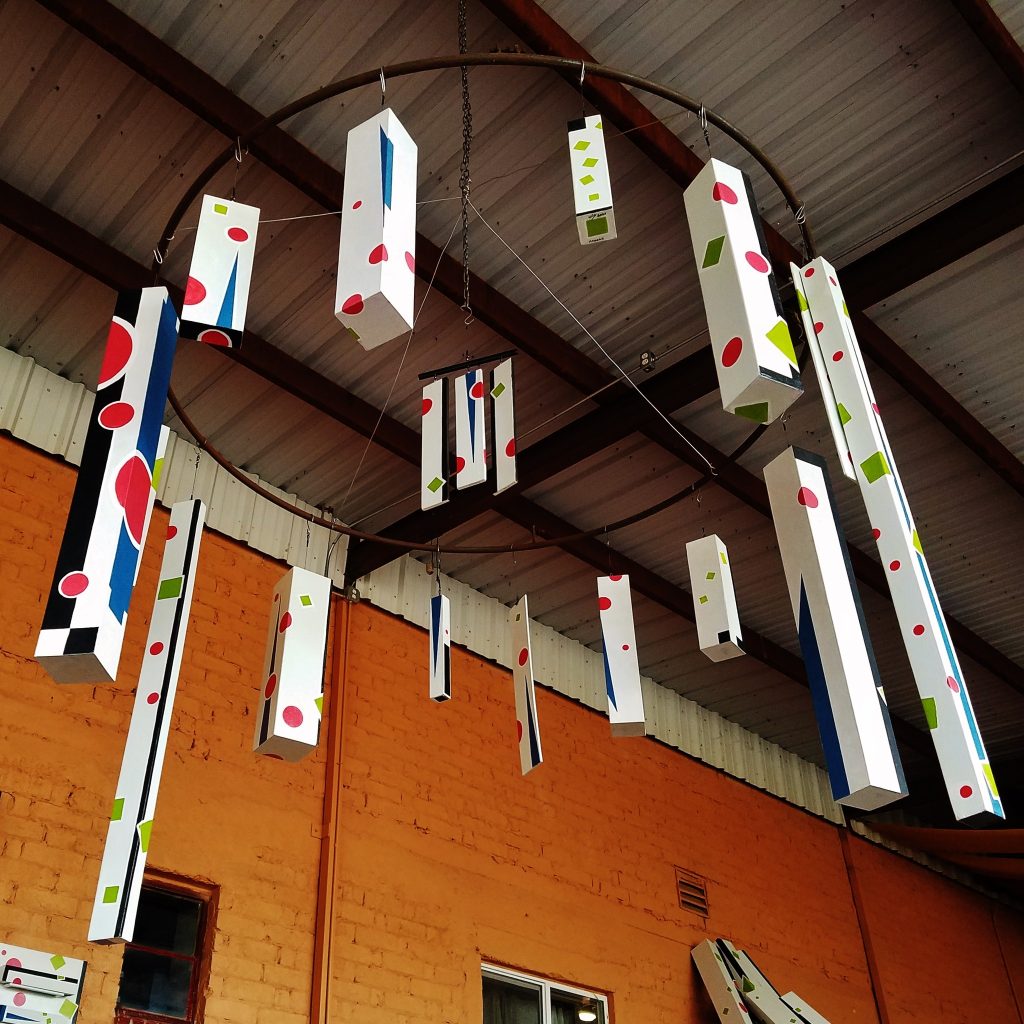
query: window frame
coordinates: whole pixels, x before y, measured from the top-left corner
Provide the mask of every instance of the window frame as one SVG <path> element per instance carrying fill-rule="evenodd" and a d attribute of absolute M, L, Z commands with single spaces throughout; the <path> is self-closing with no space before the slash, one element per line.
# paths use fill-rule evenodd
<path fill-rule="evenodd" d="M 600 992 L 506 967 L 488 962 L 481 962 L 481 979 L 488 977 L 498 981 L 524 982 L 541 988 L 541 1024 L 552 1024 L 551 994 L 553 990 L 560 993 L 587 998 L 601 1004 L 603 1008 L 604 1024 L 611 1024 L 611 1014 L 608 996 Z"/>
<path fill-rule="evenodd" d="M 114 1009 L 114 1024 L 203 1024 L 215 930 L 219 892 L 218 887 L 155 869 L 146 869 L 143 881 L 143 891 L 149 890 L 191 900 L 199 904 L 200 910 L 197 926 L 196 952 L 190 955 L 156 948 L 133 942 L 124 943 L 123 950 L 130 949 L 178 960 L 190 961 L 194 964 L 189 989 L 185 1017 L 176 1017 L 120 1005 L 120 979 L 117 1000 Z"/>

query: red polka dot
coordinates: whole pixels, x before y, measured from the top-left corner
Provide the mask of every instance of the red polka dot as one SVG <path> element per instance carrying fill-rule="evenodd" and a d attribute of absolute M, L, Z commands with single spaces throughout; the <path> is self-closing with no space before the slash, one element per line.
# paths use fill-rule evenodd
<path fill-rule="evenodd" d="M 124 402 L 114 402 L 100 410 L 97 418 L 100 425 L 107 429 L 116 429 L 130 423 L 135 414 L 135 409 L 131 404 Z"/>
<path fill-rule="evenodd" d="M 797 498 L 799 504 L 809 508 L 817 508 L 820 503 L 815 493 L 809 488 L 805 487 L 801 487 L 798 491 Z"/>
<path fill-rule="evenodd" d="M 808 278 L 814 275 L 815 269 L 814 267 L 807 267 L 804 272 L 804 276 Z"/>
<path fill-rule="evenodd" d="M 830 275 L 829 276 L 829 280 L 833 286 L 837 286 L 837 282 L 835 278 Z"/>
<path fill-rule="evenodd" d="M 517 741 L 521 741 L 523 736 L 523 726 L 521 721 L 517 720 L 516 724 L 517 732 Z"/>
<path fill-rule="evenodd" d="M 758 272 L 766 274 L 770 272 L 770 265 L 763 255 L 757 252 L 751 251 L 745 252 L 745 259 L 752 268 Z"/>
<path fill-rule="evenodd" d="M 474 399 L 481 399 L 484 394 L 484 387 L 482 381 L 478 381 L 473 384 L 470 390 L 470 396 Z"/>
<path fill-rule="evenodd" d="M 872 409 L 875 413 L 876 415 L 880 415 L 880 411 L 878 406 L 876 403 L 872 403 Z"/>
<path fill-rule="evenodd" d="M 507 457 L 511 458 L 515 456 L 516 452 L 516 442 L 514 438 L 511 438 L 507 443 L 505 447 L 505 453 Z"/>
<path fill-rule="evenodd" d="M 281 618 L 279 626 L 279 633 L 283 633 L 292 623 L 292 616 L 290 612 L 286 611 Z"/>
<path fill-rule="evenodd" d="M 901 566 L 900 560 L 892 560 L 889 565 L 889 569 L 894 572 L 899 570 Z"/>
<path fill-rule="evenodd" d="M 465 468 L 466 462 L 464 458 L 460 456 L 456 456 L 456 473 L 462 472 Z"/>
<path fill-rule="evenodd" d="M 716 182 L 713 187 L 712 196 L 713 200 L 723 202 L 730 205 L 736 205 L 738 201 L 735 191 L 727 185 L 721 182 Z"/>
<path fill-rule="evenodd" d="M 601 596 L 598 601 L 598 606 L 601 611 L 610 609 L 612 604 L 611 600 L 607 597 Z"/>
<path fill-rule="evenodd" d="M 628 644 L 623 644 L 622 646 L 622 650 L 624 651 L 628 651 L 630 649 L 630 645 Z"/>
<path fill-rule="evenodd" d="M 18 957 L 11 957 L 7 962 L 6 966 L 13 968 L 18 968 L 24 966 Z"/>
<path fill-rule="evenodd" d="M 23 1006 L 26 1001 L 26 995 L 21 992 L 16 992 L 12 998 L 12 1003 L 16 1006 Z M 22 979 L 16 979 L 16 983 L 20 984 Z"/>
<path fill-rule="evenodd" d="M 411 272 L 415 272 L 415 259 L 412 253 L 407 251 L 405 254 L 405 261 L 408 268 Z"/>
<path fill-rule="evenodd" d="M 271 674 L 265 686 L 264 693 L 265 698 L 270 698 L 276 689 L 277 683 L 277 675 L 276 674 Z"/>
<path fill-rule="evenodd" d="M 164 645 L 162 642 L 158 641 L 152 644 L 149 649 L 149 653 L 152 655 L 159 655 L 164 649 Z"/>
<path fill-rule="evenodd" d="M 916 624 L 913 628 L 913 634 L 916 636 L 920 636 L 925 633 L 925 629 L 924 625 L 920 624 Z"/>
<path fill-rule="evenodd" d="M 874 527 L 871 532 L 874 539 L 878 540 L 880 536 L 880 530 Z"/>
<path fill-rule="evenodd" d="M 609 575 L 609 579 L 614 582 L 620 581 L 623 575 L 619 574 L 617 575 Z"/>
<path fill-rule="evenodd" d="M 960 689 L 959 685 L 956 679 L 952 676 L 948 676 L 946 681 L 949 688 L 955 693 L 959 693 Z"/>
<path fill-rule="evenodd" d="M 973 788 L 969 785 L 963 785 L 959 791 L 961 797 L 967 799 L 973 795 Z"/>
<path fill-rule="evenodd" d="M 227 237 L 233 241 L 241 243 L 247 241 L 249 237 L 249 233 L 242 228 L 236 226 L 227 230 Z"/>
<path fill-rule="evenodd" d="M 151 692 L 147 697 L 147 703 L 151 705 L 155 704 L 159 701 L 160 697 L 159 693 L 155 692 Z"/>
<path fill-rule="evenodd" d="M 301 725 L 303 721 L 303 715 L 300 709 L 293 705 L 286 706 L 282 713 L 282 718 L 285 724 L 290 727 L 295 728 Z"/>
<path fill-rule="evenodd" d="M 198 339 L 202 343 L 216 346 L 229 348 L 233 345 L 231 337 L 223 331 L 213 328 L 202 330 L 199 334 Z"/>
<path fill-rule="evenodd" d="M 823 322 L 819 321 L 814 323 L 813 328 L 816 335 L 820 335 L 820 333 L 824 330 L 824 326 Z"/>
<path fill-rule="evenodd" d="M 368 257 L 368 261 L 372 266 L 388 260 L 388 253 L 385 245 L 381 243 L 374 248 L 370 253 Z"/>
<path fill-rule="evenodd" d="M 424 398 L 422 401 L 421 415 L 425 416 L 429 413 L 433 406 L 433 401 L 428 398 Z"/>
<path fill-rule="evenodd" d="M 529 652 L 527 648 L 523 648 L 519 653 L 518 658 L 518 664 L 521 666 L 525 666 L 529 657 Z"/>
<path fill-rule="evenodd" d="M 832 354 L 832 359 L 834 362 L 838 362 L 842 360 L 844 355 L 842 351 L 837 351 Z"/>
<path fill-rule="evenodd" d="M 133 349 L 132 337 L 126 328 L 115 320 L 110 326 L 104 356 L 99 375 L 98 386 L 102 387 L 120 374 L 124 369 L 131 357 Z"/>
<path fill-rule="evenodd" d="M 734 365 L 740 357 L 743 346 L 742 338 L 738 337 L 734 337 L 726 343 L 722 353 L 721 359 L 723 367 L 730 367 Z"/>
<path fill-rule="evenodd" d="M 183 302 L 184 306 L 198 304 L 204 300 L 207 295 L 207 291 L 204 285 L 198 280 L 190 276 L 187 282 Z"/>
<path fill-rule="evenodd" d="M 166 535 L 166 539 L 170 540 L 174 538 L 177 534 L 177 528 L 172 525 L 168 527 Z"/>
<path fill-rule="evenodd" d="M 357 293 L 347 298 L 342 305 L 342 312 L 351 315 L 355 315 L 361 313 L 364 307 L 363 299 L 361 295 Z"/>
<path fill-rule="evenodd" d="M 117 473 L 114 485 L 116 498 L 124 511 L 125 524 L 130 535 L 137 545 L 141 546 L 146 517 L 148 512 L 152 489 L 149 469 L 140 456 L 131 456 Z"/>
<path fill-rule="evenodd" d="M 62 596 L 70 598 L 76 597 L 83 593 L 89 584 L 88 576 L 81 572 L 73 572 L 64 576 L 58 584 L 58 590 Z"/>
<path fill-rule="evenodd" d="M 362 200 L 358 200 L 353 203 L 352 208 L 354 210 L 359 209 L 362 204 Z"/>

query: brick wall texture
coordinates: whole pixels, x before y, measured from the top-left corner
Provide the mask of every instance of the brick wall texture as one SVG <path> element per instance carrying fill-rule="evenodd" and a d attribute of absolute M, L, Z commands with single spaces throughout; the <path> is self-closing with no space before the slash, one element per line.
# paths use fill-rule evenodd
<path fill-rule="evenodd" d="M 867 936 L 860 930 L 837 828 L 648 739 L 611 740 L 606 719 L 548 690 L 537 693 L 546 762 L 525 779 L 519 774 L 511 680 L 508 672 L 459 649 L 453 651 L 453 701 L 437 706 L 427 699 L 425 632 L 360 603 L 347 615 L 347 639 L 330 653 L 328 710 L 339 707 L 342 793 L 336 831 L 328 1019 L 349 1024 L 475 1024 L 481 1020 L 480 963 L 500 964 L 608 993 L 614 1024 L 695 1024 L 714 1020 L 688 959 L 692 944 L 721 934 L 747 950 L 782 991 L 793 989 L 834 1022 L 880 1022 L 865 947 L 873 950 L 885 1024 L 1021 1024 L 1024 920 L 1017 912 L 852 835 L 849 842 Z M 284 567 L 207 530 L 150 853 L 150 866 L 219 885 L 219 909 L 205 1010 L 207 1022 L 291 1024 L 310 1019 L 326 746 L 298 766 L 257 758 L 250 749 L 271 588 Z M 80 1024 L 110 1022 L 116 1001 L 121 951 L 84 941 L 159 562 L 166 512 L 156 510 L 132 609 L 118 683 L 93 686 L 53 684 L 31 657 L 74 479 L 75 469 L 3 437 L 0 451 L 0 939 L 90 961 Z M 708 878 L 709 920 L 677 907 L 675 865 Z"/>

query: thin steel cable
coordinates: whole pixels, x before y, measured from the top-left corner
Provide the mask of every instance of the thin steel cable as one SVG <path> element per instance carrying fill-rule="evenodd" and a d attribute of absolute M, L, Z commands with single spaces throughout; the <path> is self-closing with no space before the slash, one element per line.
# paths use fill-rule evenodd
<path fill-rule="evenodd" d="M 464 65 L 460 69 L 463 133 L 463 139 L 459 186 L 461 201 L 462 239 L 463 308 L 467 314 L 466 325 L 472 322 L 473 316 L 470 301 L 469 231 L 470 177 L 470 160 L 473 137 L 472 111 L 470 97 L 468 68 Z M 468 53 L 468 36 L 466 6 L 466 0 L 458 0 L 458 36 L 459 54 Z"/>

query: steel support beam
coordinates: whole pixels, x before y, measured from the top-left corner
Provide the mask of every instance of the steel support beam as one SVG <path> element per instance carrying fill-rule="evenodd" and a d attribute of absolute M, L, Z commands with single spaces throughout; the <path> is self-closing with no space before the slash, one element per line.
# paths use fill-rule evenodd
<path fill-rule="evenodd" d="M 1006 77 L 1018 92 L 1024 95 L 1024 52 L 998 16 L 986 0 L 951 0 L 954 7 Z"/>

